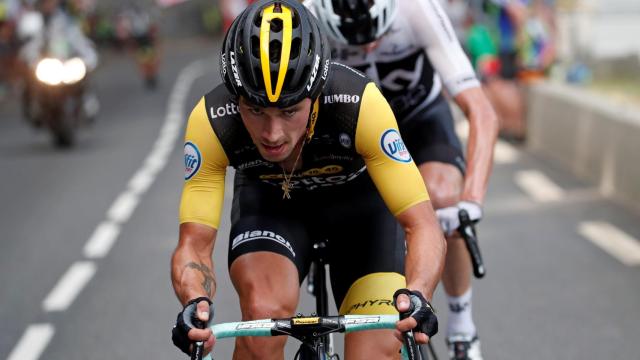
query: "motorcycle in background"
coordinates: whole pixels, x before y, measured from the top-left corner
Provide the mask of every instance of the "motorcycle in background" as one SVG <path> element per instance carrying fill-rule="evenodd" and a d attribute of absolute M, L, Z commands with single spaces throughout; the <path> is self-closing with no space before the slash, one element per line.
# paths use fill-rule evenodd
<path fill-rule="evenodd" d="M 27 106 L 31 107 L 27 110 L 34 124 L 48 128 L 51 132 L 55 144 L 60 147 L 71 147 L 75 141 L 75 133 L 77 128 L 88 119 L 88 113 L 85 101 L 85 93 L 87 70 L 85 61 L 71 53 L 65 39 L 53 39 L 32 70 L 30 88 L 32 99 Z"/>
<path fill-rule="evenodd" d="M 88 82 L 89 73 L 97 66 L 97 55 L 91 42 L 82 33 L 79 27 L 60 11 L 50 18 L 47 26 L 41 14 L 33 11 L 29 16 L 24 16 L 22 24 L 24 43 L 19 54 L 25 66 L 25 90 L 23 96 L 23 111 L 26 119 L 35 126 L 46 128 L 51 132 L 55 145 L 59 147 L 69 147 L 75 144 L 77 128 L 94 118 L 100 109 L 97 98 L 90 90 Z"/>

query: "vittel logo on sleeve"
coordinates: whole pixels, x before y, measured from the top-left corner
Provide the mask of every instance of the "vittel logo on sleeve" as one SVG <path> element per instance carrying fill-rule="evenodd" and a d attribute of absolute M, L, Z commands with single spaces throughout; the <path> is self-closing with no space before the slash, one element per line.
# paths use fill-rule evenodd
<path fill-rule="evenodd" d="M 405 163 L 411 162 L 412 160 L 411 156 L 402 139 L 398 131 L 394 129 L 389 129 L 384 132 L 381 138 L 381 146 L 383 150 L 386 155 L 394 160 Z"/>
<path fill-rule="evenodd" d="M 186 142 L 184 146 L 184 152 L 185 174 L 185 180 L 188 180 L 194 176 L 198 171 L 201 165 L 202 158 L 199 150 L 196 145 L 190 142 Z"/>

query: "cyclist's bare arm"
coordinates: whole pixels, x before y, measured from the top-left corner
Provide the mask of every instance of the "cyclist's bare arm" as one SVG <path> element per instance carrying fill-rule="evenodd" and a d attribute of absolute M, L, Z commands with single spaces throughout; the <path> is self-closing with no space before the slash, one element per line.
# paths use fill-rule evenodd
<path fill-rule="evenodd" d="M 420 202 L 396 216 L 398 220 L 403 227 L 406 235 L 407 252 L 405 260 L 405 275 L 408 289 L 420 291 L 430 301 L 443 271 L 446 252 L 446 242 L 430 202 Z M 397 323 L 396 337 L 402 341 L 402 333 L 414 329 L 417 325 L 416 320 L 410 317 Z M 403 312 L 409 310 L 409 298 L 401 294 L 398 300 L 398 311 Z M 425 333 L 415 333 L 415 338 L 418 343 L 426 343 L 429 338 Z"/>
<path fill-rule="evenodd" d="M 467 159 L 468 167 L 462 199 L 479 203 L 483 201 L 492 164 L 493 150 L 497 135 L 498 127 L 498 120 L 488 100 L 482 91 L 474 71 L 455 34 L 449 20 L 444 11 L 437 2 L 427 1 L 417 1 L 415 11 L 409 13 L 409 21 L 414 25 L 419 38 L 437 72 L 441 77 L 448 91 L 470 121 L 470 130 L 469 143 L 467 149 Z"/>
<path fill-rule="evenodd" d="M 185 136 L 184 156 L 185 162 L 185 181 L 181 198 L 179 219 L 180 223 L 179 240 L 171 261 L 171 275 L 175 293 L 182 304 L 186 305 L 189 301 L 203 297 L 211 300 L 215 294 L 216 286 L 212 255 L 224 199 L 224 185 L 226 168 L 228 160 L 209 122 L 205 108 L 204 97 L 194 108 L 189 118 Z M 211 350 L 215 340 L 210 329 L 191 328 L 188 333 L 190 341 L 203 341 L 205 353 Z M 197 303 L 197 317 L 206 324 L 211 315 L 208 301 L 202 300 Z"/>
<path fill-rule="evenodd" d="M 209 226 L 196 223 L 184 223 L 180 225 L 180 232 L 178 245 L 174 252 L 171 263 L 171 269 L 172 281 L 176 295 L 182 304 L 186 304 L 189 300 L 204 296 L 212 299 L 216 291 L 216 284 L 215 275 L 213 271 L 212 252 L 214 247 L 217 230 Z"/>
<path fill-rule="evenodd" d="M 185 136 L 185 180 L 181 200 L 179 218 L 180 222 L 179 241 L 172 258 L 172 279 L 176 295 L 183 304 L 193 299 L 203 296 L 211 298 L 215 295 L 215 278 L 213 273 L 212 254 L 224 198 L 224 180 L 228 160 L 211 126 L 206 113 L 204 97 L 194 108 L 189 118 Z"/>
<path fill-rule="evenodd" d="M 442 273 L 446 251 L 446 244 L 438 221 L 430 202 L 421 202 L 398 214 L 397 218 L 404 229 L 406 236 L 407 252 L 405 260 L 405 273 L 408 289 L 419 290 L 428 300 L 432 299 L 434 291 Z"/>
<path fill-rule="evenodd" d="M 171 262 L 171 272 L 173 287 L 178 298 L 184 306 L 191 300 L 204 297 L 212 299 L 216 291 L 216 283 L 212 260 L 212 254 L 217 230 L 206 225 L 194 223 L 181 223 L 180 228 L 179 243 L 173 254 Z M 200 329 L 193 329 L 189 331 L 188 336 L 193 341 L 203 341 L 205 352 L 208 353 L 216 342 L 209 328 Z M 209 303 L 201 300 L 197 305 L 198 318 L 206 324 L 212 314 L 209 314 Z"/>
<path fill-rule="evenodd" d="M 498 119 L 488 99 L 480 87 L 474 87 L 463 90 L 456 95 L 454 99 L 457 104 L 464 113 L 469 122 L 469 132 L 466 157 L 467 159 L 467 169 L 463 191 L 461 199 L 482 204 L 486 193 L 488 181 L 491 172 L 493 160 L 493 153 L 499 129 Z"/>

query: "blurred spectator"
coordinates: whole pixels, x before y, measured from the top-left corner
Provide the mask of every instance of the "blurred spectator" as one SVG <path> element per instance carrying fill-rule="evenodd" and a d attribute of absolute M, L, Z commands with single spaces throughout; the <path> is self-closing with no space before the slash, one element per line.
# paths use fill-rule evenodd
<path fill-rule="evenodd" d="M 222 20 L 223 34 L 228 30 L 236 16 L 240 14 L 248 4 L 252 2 L 252 0 L 219 0 L 219 4 L 222 15 Z"/>
<path fill-rule="evenodd" d="M 146 88 L 152 89 L 156 87 L 159 68 L 158 33 L 158 28 L 150 11 L 131 2 L 118 14 L 116 24 L 116 35 L 120 43 L 132 53 L 135 59 Z"/>
<path fill-rule="evenodd" d="M 16 71 L 17 57 L 18 50 L 20 45 L 17 32 L 17 21 L 20 15 L 22 6 L 20 0 L 5 0 L 0 3 L 0 100 L 4 98 L 11 89 L 12 85 L 19 79 L 18 72 Z"/>
<path fill-rule="evenodd" d="M 455 16 L 454 19 L 459 19 L 457 28 L 464 28 L 457 32 L 465 37 L 463 42 L 479 77 L 483 81 L 485 90 L 499 116 L 501 123 L 501 136 L 507 140 L 523 141 L 526 134 L 524 88 L 528 82 L 542 78 L 549 70 L 555 59 L 555 37 L 554 4 L 552 0 L 468 0 L 467 16 Z M 448 11 L 456 8 L 452 4 L 461 0 L 445 0 Z"/>
<path fill-rule="evenodd" d="M 61 39 L 66 40 L 64 44 L 71 47 L 70 51 L 77 54 L 85 61 L 88 71 L 94 70 L 97 65 L 98 57 L 91 40 L 86 37 L 82 31 L 78 23 L 64 11 L 60 4 L 60 0 L 37 0 L 36 5 L 42 19 L 42 28 L 34 33 L 20 51 L 21 58 L 28 64 L 32 64 L 39 59 L 43 51 L 48 51 L 47 47 L 57 46 L 54 40 Z"/>

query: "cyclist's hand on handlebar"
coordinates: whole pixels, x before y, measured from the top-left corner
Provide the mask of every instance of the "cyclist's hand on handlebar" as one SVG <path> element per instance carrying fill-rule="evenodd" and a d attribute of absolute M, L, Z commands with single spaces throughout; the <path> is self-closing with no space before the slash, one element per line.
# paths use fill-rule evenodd
<path fill-rule="evenodd" d="M 481 220 L 483 213 L 482 206 L 477 203 L 469 201 L 459 201 L 456 205 L 436 210 L 437 217 L 445 234 L 450 235 L 454 233 L 460 226 L 459 214 L 460 210 L 466 210 L 469 215 L 470 220 L 475 223 Z"/>
<path fill-rule="evenodd" d="M 397 323 L 395 335 L 401 341 L 403 341 L 403 333 L 410 331 L 414 331 L 414 336 L 417 343 L 423 344 L 428 342 L 430 338 L 438 332 L 438 324 L 435 312 L 430 304 L 419 291 L 404 289 L 398 289 L 394 295 L 394 303 L 397 309 L 400 313 L 400 321 Z"/>
<path fill-rule="evenodd" d="M 210 300 L 205 297 L 199 297 L 188 302 L 178 316 L 172 331 L 172 340 L 175 346 L 188 355 L 191 354 L 192 347 L 195 342 L 204 342 L 205 355 L 210 352 L 215 342 L 213 334 L 209 327 L 213 321 L 214 308 Z"/>

